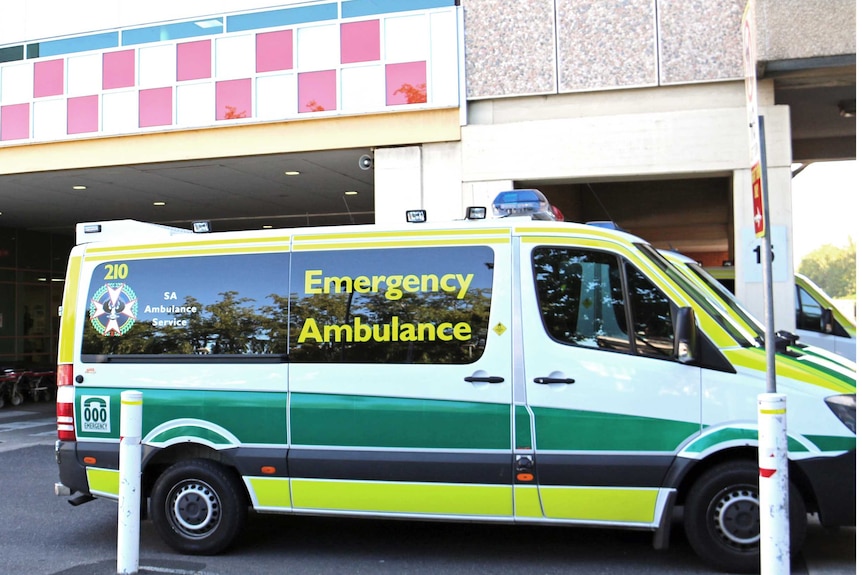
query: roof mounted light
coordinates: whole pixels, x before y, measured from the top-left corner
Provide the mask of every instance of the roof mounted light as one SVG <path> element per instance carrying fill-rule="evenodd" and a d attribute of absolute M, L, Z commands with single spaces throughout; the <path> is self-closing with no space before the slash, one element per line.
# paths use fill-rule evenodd
<path fill-rule="evenodd" d="M 561 210 L 556 206 L 555 205 L 551 205 L 551 210 L 555 220 L 558 221 L 565 221 L 565 217 Z"/>
<path fill-rule="evenodd" d="M 194 233 L 208 233 L 212 231 L 211 225 L 209 221 L 194 221 L 192 225 L 192 229 Z"/>
<path fill-rule="evenodd" d="M 467 220 L 478 220 L 485 219 L 487 211 L 485 206 L 471 206 L 467 208 L 466 217 Z"/>
<path fill-rule="evenodd" d="M 537 220 L 562 220 L 562 213 L 551 205 L 543 193 L 535 189 L 523 189 L 500 192 L 495 198 L 492 205 L 494 217 L 529 216 Z"/>
<path fill-rule="evenodd" d="M 427 219 L 427 215 L 425 210 L 420 209 L 418 210 L 408 210 L 406 213 L 406 221 L 410 223 L 424 223 Z"/>
<path fill-rule="evenodd" d="M 613 221 L 590 221 L 586 224 L 592 226 L 597 227 L 614 230 L 626 231 Z"/>

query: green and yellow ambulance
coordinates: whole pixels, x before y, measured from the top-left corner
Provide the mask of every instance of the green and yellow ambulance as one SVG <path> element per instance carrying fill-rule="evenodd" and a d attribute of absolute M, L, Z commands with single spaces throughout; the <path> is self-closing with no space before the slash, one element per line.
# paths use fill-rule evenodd
<path fill-rule="evenodd" d="M 725 276 L 709 271 L 692 258 L 678 252 L 666 250 L 658 251 L 679 269 L 683 275 L 713 298 L 716 306 L 735 323 L 740 331 L 745 332 L 754 339 L 756 345 L 765 345 L 765 328 L 759 321 L 726 286 L 727 282 L 717 278 Z M 857 364 L 844 356 L 811 344 L 801 342 L 798 334 L 778 330 L 775 337 L 778 353 L 789 353 L 798 357 L 805 355 L 807 360 L 825 362 L 825 367 L 843 372 L 855 380 Z"/>
<path fill-rule="evenodd" d="M 494 203 L 495 218 L 480 219 L 484 210 L 470 210 L 464 221 L 192 234 L 133 221 L 82 223 L 68 265 L 60 331 L 57 404 L 59 481 L 54 490 L 77 504 L 95 496 L 117 498 L 120 392 L 133 389 L 143 393 L 142 480 L 150 517 L 163 540 L 182 553 L 210 554 L 224 551 L 235 541 L 249 512 L 637 529 L 652 533 L 655 547 L 667 547 L 675 509 L 681 509 L 689 542 L 704 559 L 726 570 L 755 571 L 759 566 L 757 395 L 765 389 L 765 351 L 650 245 L 624 232 L 556 221 L 540 193 L 521 190 L 501 194 Z M 777 362 L 778 390 L 787 395 L 792 549 L 802 546 L 809 511 L 829 526 L 855 525 L 855 376 L 787 356 Z"/>
<path fill-rule="evenodd" d="M 806 276 L 794 273 L 795 332 L 799 337 L 799 341 L 835 353 L 855 362 L 857 345 L 855 321 L 836 304 L 819 286 Z M 735 268 L 730 266 L 703 268 L 723 286 L 731 292 L 735 292 Z"/>

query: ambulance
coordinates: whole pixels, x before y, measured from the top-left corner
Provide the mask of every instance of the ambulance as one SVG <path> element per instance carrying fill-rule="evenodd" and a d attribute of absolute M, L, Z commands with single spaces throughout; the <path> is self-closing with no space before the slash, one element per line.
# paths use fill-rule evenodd
<path fill-rule="evenodd" d="M 857 345 L 855 320 L 848 314 L 844 312 L 820 287 L 805 275 L 797 273 L 794 276 L 795 332 L 803 343 L 833 352 L 855 362 Z M 735 272 L 733 266 L 703 268 L 730 292 L 735 292 Z"/>
<path fill-rule="evenodd" d="M 671 525 L 680 515 L 690 545 L 706 561 L 725 571 L 756 571 L 759 566 L 757 395 L 766 390 L 764 347 L 716 309 L 708 297 L 644 240 L 620 231 L 562 221 L 538 190 L 518 190 L 499 194 L 491 208 L 469 208 L 465 220 L 432 224 L 416 209 L 401 226 L 342 226 L 194 234 L 184 230 L 126 220 L 79 224 L 67 272 L 60 327 L 55 492 L 77 505 L 95 497 L 118 498 L 120 394 L 135 389 L 143 395 L 142 482 L 148 517 L 166 543 L 183 554 L 217 554 L 235 544 L 249 512 L 632 529 L 651 533 L 655 548 L 668 548 Z M 777 361 L 777 389 L 787 396 L 792 551 L 803 545 L 808 513 L 817 513 L 825 526 L 855 525 L 855 376 L 782 355 Z"/>
<path fill-rule="evenodd" d="M 765 341 L 765 328 L 759 321 L 726 286 L 726 282 L 721 280 L 692 258 L 678 252 L 667 250 L 658 251 L 677 267 L 688 279 L 701 288 L 714 300 L 714 304 L 737 325 L 739 329 L 755 339 L 757 344 L 763 345 Z M 800 341 L 802 336 L 780 329 L 775 335 L 777 353 L 805 354 L 809 360 L 827 363 L 829 368 L 849 372 L 855 380 L 856 363 L 850 359 L 826 349 Z"/>

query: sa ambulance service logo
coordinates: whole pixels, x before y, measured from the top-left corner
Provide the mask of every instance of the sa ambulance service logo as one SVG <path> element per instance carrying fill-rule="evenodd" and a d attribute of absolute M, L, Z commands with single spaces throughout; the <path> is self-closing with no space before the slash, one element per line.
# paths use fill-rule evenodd
<path fill-rule="evenodd" d="M 91 324 L 98 333 L 107 337 L 125 335 L 131 328 L 137 319 L 138 307 L 137 296 L 131 287 L 123 283 L 108 283 L 97 290 L 90 299 L 89 312 Z"/>
<path fill-rule="evenodd" d="M 81 397 L 81 428 L 83 432 L 110 433 L 111 429 L 110 408 L 110 396 L 97 396 L 85 395 Z"/>

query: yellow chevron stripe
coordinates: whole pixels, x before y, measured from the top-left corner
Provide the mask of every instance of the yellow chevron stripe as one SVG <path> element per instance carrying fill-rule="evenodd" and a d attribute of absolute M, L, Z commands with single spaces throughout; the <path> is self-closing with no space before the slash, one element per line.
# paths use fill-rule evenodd
<path fill-rule="evenodd" d="M 163 257 L 196 256 L 219 255 L 248 254 L 288 252 L 290 248 L 286 245 L 254 246 L 246 246 L 229 248 L 219 245 L 205 248 L 187 249 L 173 249 L 169 246 L 149 251 L 134 251 L 125 248 L 99 254 L 86 254 L 86 262 L 96 262 L 121 259 L 126 260 L 145 259 Z"/>
<path fill-rule="evenodd" d="M 292 251 L 297 252 L 327 250 L 342 250 L 366 248 L 386 248 L 419 247 L 449 246 L 458 245 L 475 245 L 479 243 L 486 245 L 497 245 L 510 243 L 508 238 L 485 238 L 481 239 L 471 238 L 462 238 L 460 239 L 401 239 L 389 241 L 358 241 L 350 240 L 344 243 L 318 243 L 301 245 L 296 243 Z"/>
<path fill-rule="evenodd" d="M 543 507 L 548 518 L 599 521 L 646 523 L 653 523 L 658 493 L 658 489 L 622 488 L 590 488 L 541 486 L 540 493 Z"/>
<path fill-rule="evenodd" d="M 320 233 L 303 235 L 299 231 L 294 238 L 295 243 L 310 242 L 319 242 L 329 240 L 374 240 L 426 238 L 442 238 L 456 236 L 478 237 L 489 236 L 496 236 L 509 237 L 511 230 L 507 228 L 452 228 L 450 229 L 429 229 L 382 231 L 351 232 L 335 233 Z"/>
<path fill-rule="evenodd" d="M 115 470 L 91 467 L 87 467 L 86 472 L 88 485 L 91 493 L 96 493 L 100 494 L 118 496 L 119 494 L 119 471 Z"/>
<path fill-rule="evenodd" d="M 75 326 L 75 317 L 77 310 L 78 288 L 80 281 L 82 258 L 78 256 L 73 256 L 69 259 L 62 304 L 63 308 L 63 314 L 59 334 L 59 340 L 58 363 L 66 364 L 74 362 Z"/>
<path fill-rule="evenodd" d="M 311 509 L 341 511 L 446 515 L 459 516 L 484 516 L 505 517 L 513 515 L 512 485 L 487 485 L 387 482 L 372 482 L 304 479 L 292 479 L 290 483 L 295 509 Z"/>

